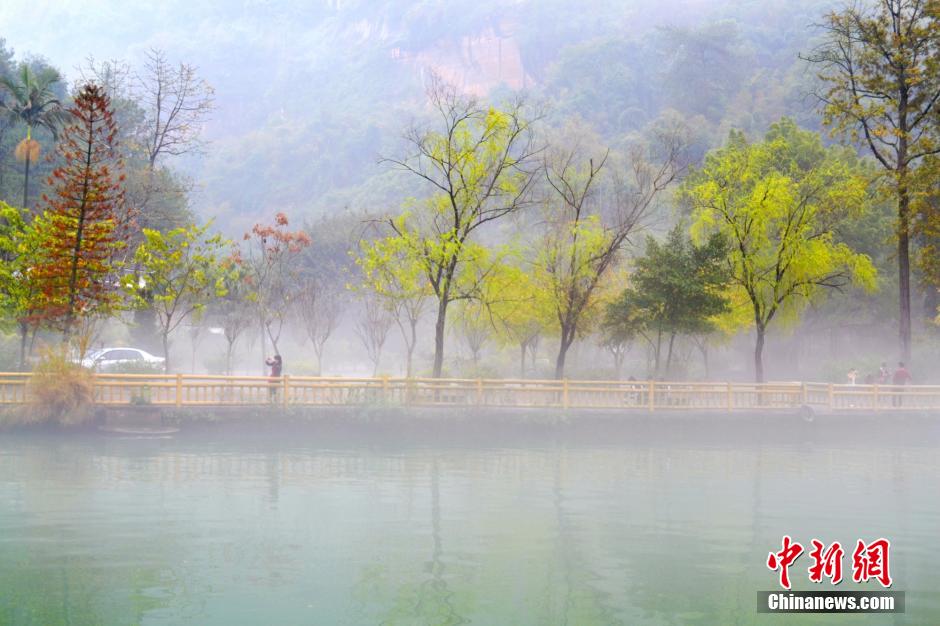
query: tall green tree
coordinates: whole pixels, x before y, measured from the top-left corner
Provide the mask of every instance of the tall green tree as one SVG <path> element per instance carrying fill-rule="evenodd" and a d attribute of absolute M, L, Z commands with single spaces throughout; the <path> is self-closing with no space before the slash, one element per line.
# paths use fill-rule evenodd
<path fill-rule="evenodd" d="M 681 335 L 701 335 L 713 332 L 716 328 L 714 318 L 728 310 L 729 300 L 725 292 L 730 279 L 726 259 L 728 251 L 727 240 L 721 231 L 711 233 L 702 245 L 695 245 L 688 237 L 683 224 L 677 224 L 662 243 L 651 237 L 647 237 L 645 254 L 636 260 L 629 287 L 607 307 L 604 324 L 605 336 L 611 339 L 628 339 L 636 335 L 644 337 L 653 350 L 653 378 L 670 374 L 676 338 Z M 662 351 L 664 339 L 667 343 L 666 364 L 662 367 Z"/>
<path fill-rule="evenodd" d="M 853 155 L 841 147 L 825 148 L 817 134 L 799 129 L 792 121 L 785 119 L 773 125 L 762 142 L 750 143 L 741 132 L 732 131 L 725 146 L 708 154 L 702 167 L 685 180 L 682 192 L 692 208 L 694 236 L 701 239 L 720 232 L 731 245 L 726 259 L 733 286 L 746 294 L 755 327 L 754 370 L 756 381 L 764 381 L 763 349 L 768 326 L 778 317 L 796 318 L 807 302 L 822 296 L 827 289 L 838 289 L 853 282 L 869 289 L 875 288 L 876 272 L 869 256 L 858 253 L 834 237 L 833 229 L 841 220 L 861 218 L 865 213 L 867 179 L 860 171 Z"/>
<path fill-rule="evenodd" d="M 916 201 L 911 204 L 918 218 L 915 224 L 915 232 L 920 240 L 918 264 L 925 285 L 928 290 L 926 301 L 926 313 L 932 318 L 938 318 L 940 301 L 940 190 L 937 183 L 940 179 L 940 156 L 933 156 L 925 160 L 923 167 L 919 168 Z"/>
<path fill-rule="evenodd" d="M 819 76 L 824 87 L 819 96 L 823 105 L 824 121 L 834 132 L 845 135 L 867 147 L 889 176 L 890 185 L 897 204 L 897 256 L 899 280 L 899 346 L 902 360 L 909 360 L 911 347 L 911 289 L 910 285 L 911 195 L 912 178 L 923 158 L 940 152 L 940 3 L 935 0 L 878 0 L 872 4 L 854 4 L 825 16 L 825 41 L 808 59 L 819 67 Z"/>
<path fill-rule="evenodd" d="M 16 158 L 25 161 L 23 197 L 23 208 L 29 208 L 29 183 L 30 165 L 38 160 L 41 146 L 32 136 L 33 130 L 40 127 L 47 130 L 56 138 L 60 129 L 68 120 L 69 116 L 54 90 L 54 86 L 62 80 L 60 74 L 53 68 L 43 67 L 37 73 L 26 63 L 22 63 L 17 73 L 12 76 L 0 76 L 0 88 L 6 92 L 8 97 L 0 100 L 0 109 L 11 121 L 23 123 L 26 128 L 26 137 L 16 146 Z"/>

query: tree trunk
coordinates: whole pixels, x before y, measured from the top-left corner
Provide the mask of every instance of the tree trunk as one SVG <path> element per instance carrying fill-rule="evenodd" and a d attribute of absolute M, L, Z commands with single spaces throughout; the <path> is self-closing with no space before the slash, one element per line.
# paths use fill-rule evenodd
<path fill-rule="evenodd" d="M 666 366 L 665 375 L 668 377 L 671 373 L 671 365 L 673 352 L 674 342 L 676 335 L 675 333 L 671 333 L 670 335 L 667 354 Z"/>
<path fill-rule="evenodd" d="M 661 357 L 662 329 L 660 325 L 657 330 L 657 336 L 653 351 L 654 358 L 653 379 L 660 379 Z"/>
<path fill-rule="evenodd" d="M 316 375 L 321 377 L 322 373 L 322 356 L 324 351 L 325 341 L 321 343 L 313 342 L 314 350 L 316 357 Z"/>
<path fill-rule="evenodd" d="M 526 362 L 526 358 L 528 347 L 526 342 L 520 342 L 520 370 L 519 375 L 521 379 L 525 379 Z"/>
<path fill-rule="evenodd" d="M 765 339 L 765 328 L 759 325 L 756 328 L 756 338 L 754 354 L 754 361 L 755 381 L 759 383 L 764 382 L 764 373 L 762 355 Z"/>
<path fill-rule="evenodd" d="M 266 338 L 265 321 L 263 315 L 259 317 L 260 330 L 261 369 L 261 375 L 263 376 L 267 374 L 266 351 Z"/>
<path fill-rule="evenodd" d="M 170 370 L 169 345 L 168 338 L 168 333 L 165 329 L 162 333 L 162 343 L 164 355 L 164 372 L 169 374 Z"/>
<path fill-rule="evenodd" d="M 23 195 L 23 208 L 28 210 L 28 188 L 30 168 L 30 163 L 29 146 L 27 146 L 26 156 L 25 161 L 24 184 Z"/>
<path fill-rule="evenodd" d="M 899 171 L 898 206 L 898 222 L 897 226 L 898 242 L 899 300 L 899 338 L 900 360 L 909 363 L 911 355 L 911 304 L 910 281 L 909 225 L 910 202 L 907 184 L 907 173 L 905 168 Z"/>
<path fill-rule="evenodd" d="M 232 359 L 234 347 L 234 341 L 228 341 L 227 344 L 225 373 L 230 376 L 232 373 Z"/>
<path fill-rule="evenodd" d="M 440 378 L 442 374 L 444 354 L 444 345 L 446 316 L 448 301 L 446 297 L 439 300 L 439 304 L 437 318 L 435 326 L 435 348 L 432 377 L 436 378 Z"/>
<path fill-rule="evenodd" d="M 562 331 L 558 354 L 556 359 L 555 376 L 556 381 L 564 378 L 566 356 L 569 349 L 573 343 L 575 335 L 574 329 L 562 327 Z"/>
<path fill-rule="evenodd" d="M 417 324 L 417 319 L 413 319 L 409 321 L 411 332 L 410 341 L 406 338 L 406 378 L 411 378 L 413 374 L 413 353 L 416 346 L 417 338 L 416 328 Z"/>
<path fill-rule="evenodd" d="M 19 363 L 19 371 L 23 372 L 26 371 L 26 349 L 28 333 L 29 329 L 28 325 L 24 323 L 20 323 L 20 340 Z"/>

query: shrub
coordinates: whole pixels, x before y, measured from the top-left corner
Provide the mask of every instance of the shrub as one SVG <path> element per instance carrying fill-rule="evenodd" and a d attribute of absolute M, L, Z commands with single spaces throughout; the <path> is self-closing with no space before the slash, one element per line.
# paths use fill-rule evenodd
<path fill-rule="evenodd" d="M 19 422 L 29 424 L 51 423 L 66 426 L 73 426 L 87 422 L 93 417 L 94 393 L 94 373 L 69 360 L 64 350 L 54 350 L 45 351 L 38 363 L 28 384 L 28 403 L 23 409 Z"/>

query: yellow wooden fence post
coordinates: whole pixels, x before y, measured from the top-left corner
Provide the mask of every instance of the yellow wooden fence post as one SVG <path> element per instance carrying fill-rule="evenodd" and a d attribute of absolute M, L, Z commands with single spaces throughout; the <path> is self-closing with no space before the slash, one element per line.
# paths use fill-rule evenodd
<path fill-rule="evenodd" d="M 383 404 L 389 404 L 390 400 L 390 395 L 389 378 L 387 375 L 383 375 L 381 381 L 382 379 L 382 390 Z"/>
<path fill-rule="evenodd" d="M 477 388 L 477 405 L 480 406 L 483 404 L 483 386 L 482 379 L 478 378 L 476 382 Z"/>
<path fill-rule="evenodd" d="M 176 374 L 176 395 L 175 399 L 177 407 L 181 407 L 183 403 L 182 388 L 183 379 L 181 373 Z"/>
<path fill-rule="evenodd" d="M 655 411 L 655 383 L 654 379 L 649 381 L 648 398 L 648 407 L 650 412 Z"/>
<path fill-rule="evenodd" d="M 879 409 L 880 400 L 879 385 L 875 384 L 873 387 L 873 405 L 872 407 L 874 411 L 878 411 Z"/>
<path fill-rule="evenodd" d="M 733 408 L 733 389 L 732 384 L 730 381 L 726 383 L 727 387 L 726 391 L 727 395 L 727 408 L 730 412 Z"/>
<path fill-rule="evenodd" d="M 832 383 L 829 383 L 827 388 L 828 396 L 828 406 L 831 411 L 834 407 L 834 387 Z"/>
<path fill-rule="evenodd" d="M 282 380 L 283 401 L 283 406 L 286 410 L 289 404 L 289 375 L 283 375 Z"/>
<path fill-rule="evenodd" d="M 569 408 L 569 387 L 568 380 L 566 377 L 563 381 L 563 395 L 562 399 L 563 403 L 563 408 Z"/>

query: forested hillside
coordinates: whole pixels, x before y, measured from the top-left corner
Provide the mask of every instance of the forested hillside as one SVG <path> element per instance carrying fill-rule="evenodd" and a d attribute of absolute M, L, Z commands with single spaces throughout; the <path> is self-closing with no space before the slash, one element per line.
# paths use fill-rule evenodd
<path fill-rule="evenodd" d="M 164 2 L 142 7 L 111 1 L 38 12 L 15 3 L 0 8 L 0 36 L 19 59 L 38 55 L 73 79 L 88 56 L 138 65 L 150 46 L 170 51 L 171 60 L 191 63 L 216 90 L 216 106 L 204 129 L 209 143 L 202 158 L 186 160 L 185 173 L 197 183 L 191 202 L 199 214 L 222 216 L 235 232 L 276 208 L 303 215 L 328 214 L 342 207 L 369 208 L 396 202 L 411 192 L 377 160 L 396 151 L 404 125 L 424 112 L 423 82 L 431 70 L 473 94 L 493 96 L 494 101 L 519 88 L 550 108 L 552 122 L 577 114 L 592 125 L 607 143 L 617 145 L 674 109 L 697 129 L 700 153 L 720 142 L 732 126 L 757 134 L 785 113 L 811 128 L 819 125 L 806 96 L 807 67 L 796 56 L 811 49 L 814 24 L 828 3 L 808 0 L 735 2 L 669 1 L 663 3 L 472 0 L 410 2 L 406 0 L 283 2 L 215 3 Z M 106 25 L 113 36 L 104 41 L 93 35 Z"/>

